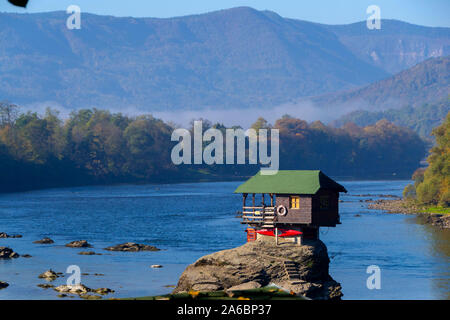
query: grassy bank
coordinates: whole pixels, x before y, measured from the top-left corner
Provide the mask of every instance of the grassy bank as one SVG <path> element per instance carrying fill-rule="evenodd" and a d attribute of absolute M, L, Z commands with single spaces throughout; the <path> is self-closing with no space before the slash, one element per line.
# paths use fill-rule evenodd
<path fill-rule="evenodd" d="M 429 207 L 423 207 L 420 212 L 420 213 L 439 214 L 446 215 L 450 215 L 450 207 L 431 206 Z"/>

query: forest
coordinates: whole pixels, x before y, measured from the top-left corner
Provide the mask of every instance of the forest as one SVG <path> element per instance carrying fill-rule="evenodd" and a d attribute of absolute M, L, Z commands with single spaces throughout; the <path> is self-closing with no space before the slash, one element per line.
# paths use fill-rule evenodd
<path fill-rule="evenodd" d="M 174 165 L 169 154 L 176 142 L 171 141 L 171 134 L 178 125 L 155 118 L 150 115 L 130 116 L 97 109 L 85 109 L 74 111 L 67 117 L 61 117 L 56 110 L 48 109 L 43 115 L 33 112 L 22 112 L 19 106 L 8 103 L 0 103 L 0 191 L 7 192 L 40 188 L 103 184 L 132 183 L 164 183 L 194 181 L 241 180 L 255 173 L 261 168 L 257 165 Z M 380 120 L 376 124 L 363 127 L 348 122 L 341 129 L 328 126 L 319 121 L 309 122 L 286 115 L 271 124 L 265 119 L 259 117 L 253 125 L 253 129 L 270 128 L 280 129 L 280 169 L 319 169 L 334 177 L 342 179 L 376 179 L 409 178 L 426 154 L 426 143 L 412 130 L 397 126 L 386 120 Z M 203 130 L 213 127 L 223 131 L 227 128 L 221 124 L 203 120 Z"/>

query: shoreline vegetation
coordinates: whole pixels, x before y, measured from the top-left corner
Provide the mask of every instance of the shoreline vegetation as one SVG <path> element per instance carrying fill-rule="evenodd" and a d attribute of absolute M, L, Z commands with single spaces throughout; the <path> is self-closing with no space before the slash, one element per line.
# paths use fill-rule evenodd
<path fill-rule="evenodd" d="M 175 165 L 171 159 L 171 150 L 180 142 L 171 140 L 172 132 L 181 125 L 165 122 L 150 115 L 132 117 L 99 109 L 85 109 L 72 112 L 67 118 L 61 118 L 57 111 L 49 109 L 42 115 L 32 112 L 21 113 L 19 106 L 8 103 L 0 103 L 0 192 L 12 192 L 48 188 L 94 185 L 159 183 L 240 180 L 253 175 L 260 170 L 260 166 L 252 164 L 239 165 L 201 164 L 191 165 L 187 164 Z M 412 130 L 397 126 L 385 120 L 380 120 L 376 124 L 362 127 L 349 122 L 341 128 L 335 128 L 316 121 L 311 123 L 285 114 L 281 119 L 271 119 L 273 124 L 260 117 L 250 128 L 255 129 L 279 129 L 280 143 L 279 154 L 280 170 L 314 170 L 319 168 L 331 176 L 350 177 L 357 179 L 397 179 L 408 178 L 426 154 L 426 143 Z M 202 119 L 203 132 L 210 128 L 218 129 L 223 133 L 227 128 L 236 129 L 240 127 L 228 127 Z M 244 150 L 248 154 L 248 140 Z M 234 143 L 235 157 L 238 143 Z M 205 142 L 203 148 L 210 145 Z M 192 125 L 187 130 L 193 131 Z M 225 138 L 223 144 L 228 145 Z"/>
<path fill-rule="evenodd" d="M 403 199 L 389 200 L 378 200 L 370 204 L 368 208 L 375 209 L 379 209 L 390 213 L 419 214 L 424 216 L 427 223 L 443 228 L 450 228 L 450 113 L 448 113 L 444 122 L 439 126 L 432 130 L 432 134 L 436 139 L 436 145 L 430 150 L 430 154 L 427 160 L 429 167 L 417 169 L 412 176 L 414 183 L 406 186 L 403 192 Z"/>

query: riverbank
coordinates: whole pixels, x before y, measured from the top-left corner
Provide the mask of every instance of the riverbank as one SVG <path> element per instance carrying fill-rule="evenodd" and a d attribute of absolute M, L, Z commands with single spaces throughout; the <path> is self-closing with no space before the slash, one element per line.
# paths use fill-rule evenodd
<path fill-rule="evenodd" d="M 450 214 L 448 213 L 448 209 L 440 208 L 426 207 L 422 207 L 402 199 L 378 199 L 380 200 L 368 201 L 368 208 L 382 211 L 388 213 L 413 214 L 420 215 L 425 218 L 424 220 L 425 222 L 440 228 L 446 229 L 450 229 Z"/>

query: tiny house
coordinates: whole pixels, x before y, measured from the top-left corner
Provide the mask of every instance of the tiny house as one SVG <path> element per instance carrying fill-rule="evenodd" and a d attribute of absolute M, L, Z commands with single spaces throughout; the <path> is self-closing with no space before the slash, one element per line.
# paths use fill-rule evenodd
<path fill-rule="evenodd" d="M 243 207 L 239 215 L 242 219 L 241 223 L 248 225 L 247 232 L 247 241 L 255 240 L 259 236 L 275 236 L 278 243 L 278 237 L 290 238 L 297 243 L 301 243 L 303 239 L 319 239 L 319 227 L 334 227 L 340 223 L 339 210 L 339 192 L 347 192 L 345 188 L 327 176 L 319 170 L 280 170 L 276 175 L 264 175 L 260 172 L 238 187 L 234 192 L 243 194 Z M 260 203 L 256 203 L 256 195 L 260 196 Z"/>

